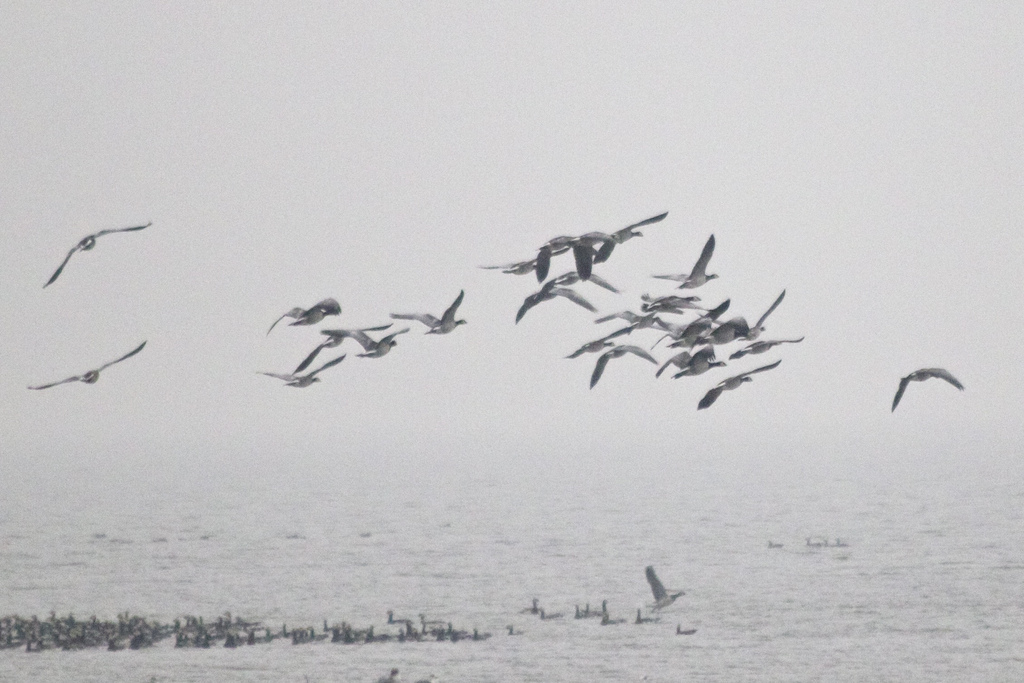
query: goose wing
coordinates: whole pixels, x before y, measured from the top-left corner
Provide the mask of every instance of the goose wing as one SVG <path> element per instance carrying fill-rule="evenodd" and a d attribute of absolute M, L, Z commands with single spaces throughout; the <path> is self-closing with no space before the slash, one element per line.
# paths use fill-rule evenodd
<path fill-rule="evenodd" d="M 667 598 L 667 592 L 662 583 L 657 576 L 653 567 L 654 566 L 647 566 L 645 570 L 645 575 L 650 586 L 656 603 L 661 601 Z"/>
<path fill-rule="evenodd" d="M 944 380 L 960 390 L 964 390 L 964 387 L 961 382 L 945 369 L 941 368 L 928 368 L 921 372 L 926 373 L 928 378 L 939 378 Z"/>
<path fill-rule="evenodd" d="M 628 226 L 617 232 L 628 231 L 637 228 L 656 223 L 661 221 L 668 216 L 668 211 Z"/>
<path fill-rule="evenodd" d="M 79 250 L 79 246 L 77 245 L 70 250 L 64 260 L 43 287 L 44 288 L 53 283 L 59 276 L 69 261 L 72 255 Z"/>
<path fill-rule="evenodd" d="M 40 390 L 50 388 L 59 385 L 67 383 L 81 380 L 82 376 L 74 376 L 55 382 L 38 386 L 29 386 L 28 389 L 35 390 Z"/>
<path fill-rule="evenodd" d="M 547 292 L 542 290 L 526 297 L 523 303 L 517 312 L 516 319 L 515 318 L 516 325 L 528 311 L 543 301 L 548 299 Z"/>
<path fill-rule="evenodd" d="M 691 276 L 698 275 L 706 275 L 706 268 L 712 256 L 715 246 L 715 239 L 713 233 L 706 243 L 691 273 Z"/>
<path fill-rule="evenodd" d="M 761 328 L 767 317 L 775 310 L 785 297 L 786 291 L 785 289 L 782 292 L 767 310 L 759 319 L 754 327 L 757 328 Z"/>
<path fill-rule="evenodd" d="M 333 340 L 319 344 L 305 359 L 304 359 L 294 371 L 293 376 L 297 375 L 308 367 L 323 349 L 333 345 Z"/>
<path fill-rule="evenodd" d="M 139 226 L 124 228 L 102 230 L 92 235 L 93 238 L 97 238 L 104 235 L 114 233 L 136 231 L 142 230 L 151 226 L 152 222 L 147 223 L 147 224 Z"/>
<path fill-rule="evenodd" d="M 297 319 L 302 317 L 306 313 L 305 309 L 295 307 L 281 316 L 272 324 L 268 330 L 267 335 L 271 332 L 274 327 L 282 320 L 287 317 Z"/>
<path fill-rule="evenodd" d="M 310 372 L 308 376 L 312 377 L 321 372 L 325 370 L 338 364 L 345 359 L 346 355 L 347 354 L 343 354 L 338 357 L 328 361 L 314 371 Z"/>
<path fill-rule="evenodd" d="M 589 281 L 607 290 L 617 294 L 622 292 L 620 291 L 598 275 L 591 273 Z M 614 245 L 614 242 L 609 243 Z"/>
<path fill-rule="evenodd" d="M 781 359 L 773 363 L 763 366 L 759 367 L 736 376 L 731 379 L 736 379 L 742 377 L 749 376 L 758 373 L 766 371 L 774 368 L 781 364 Z"/>
<path fill-rule="evenodd" d="M 633 345 L 622 345 L 617 348 L 621 349 L 620 356 L 622 352 L 632 353 L 654 364 L 657 364 L 656 359 L 643 348 Z"/>
<path fill-rule="evenodd" d="M 720 384 L 708 391 L 698 404 L 698 410 L 706 409 L 712 405 L 722 393 L 724 390 L 724 386 Z"/>
<path fill-rule="evenodd" d="M 908 376 L 901 379 L 891 407 L 891 413 L 897 407 L 912 377 Z"/>
<path fill-rule="evenodd" d="M 593 248 L 587 244 L 573 244 L 572 249 L 576 265 L 577 273 L 582 280 L 587 280 L 591 277 L 593 264 L 595 257 L 595 253 Z"/>
<path fill-rule="evenodd" d="M 123 356 L 113 361 L 106 363 L 96 370 L 97 373 L 111 366 L 135 355 L 140 352 L 145 347 L 147 342 L 145 341 L 137 347 Z"/>
<path fill-rule="evenodd" d="M 460 293 L 455 300 L 444 312 L 441 321 L 449 324 L 454 322 L 457 310 L 464 298 L 464 290 L 460 290 Z"/>
<path fill-rule="evenodd" d="M 590 382 L 590 387 L 592 390 L 601 377 L 611 357 L 613 357 L 615 351 L 614 348 L 600 355 L 595 365 Z"/>
<path fill-rule="evenodd" d="M 259 374 L 268 376 L 288 382 L 294 381 L 297 377 L 295 375 L 283 374 L 278 373 L 260 372 Z"/>
<path fill-rule="evenodd" d="M 430 314 L 395 314 L 393 313 L 389 316 L 394 319 L 415 320 L 431 328 L 438 327 L 442 321 Z"/>
<path fill-rule="evenodd" d="M 539 249 L 538 254 L 535 260 L 535 269 L 537 280 L 540 284 L 546 279 L 549 272 L 552 253 L 551 248 L 546 245 Z"/>
<path fill-rule="evenodd" d="M 327 298 L 315 304 L 310 310 L 314 310 L 319 309 L 324 316 L 331 315 L 340 315 L 341 311 L 341 306 L 334 298 Z"/>
<path fill-rule="evenodd" d="M 560 287 L 557 287 L 551 290 L 552 295 L 561 296 L 592 312 L 596 312 L 597 310 L 594 306 L 572 289 Z"/>

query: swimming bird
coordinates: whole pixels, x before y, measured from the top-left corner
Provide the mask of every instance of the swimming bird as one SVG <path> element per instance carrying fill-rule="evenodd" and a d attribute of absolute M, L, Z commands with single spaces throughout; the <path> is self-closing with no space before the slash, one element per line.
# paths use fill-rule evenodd
<path fill-rule="evenodd" d="M 127 228 L 102 230 L 96 233 L 87 236 L 81 239 L 68 253 L 64 260 L 43 287 L 44 288 L 53 283 L 59 276 L 72 256 L 79 251 L 87 251 L 93 249 L 96 243 L 96 239 L 107 234 L 136 231 L 142 230 L 151 226 L 152 222 L 145 225 Z"/>
<path fill-rule="evenodd" d="M 532 606 L 521 610 L 521 613 L 525 613 L 538 614 L 540 610 L 538 604 L 539 606 L 539 599 L 533 597 L 532 602 Z"/>
<path fill-rule="evenodd" d="M 775 346 L 786 343 L 798 343 L 803 341 L 804 337 L 798 339 L 778 340 L 772 340 L 756 341 L 730 355 L 730 360 L 741 358 L 748 354 L 758 354 L 766 352 Z"/>
<path fill-rule="evenodd" d="M 326 316 L 333 315 L 340 315 L 341 311 L 340 305 L 334 298 L 328 298 L 314 304 L 310 309 L 304 309 L 296 307 L 287 312 L 280 317 L 268 329 L 267 336 L 277 323 L 287 317 L 296 319 L 290 325 L 294 326 L 301 325 L 312 325 L 321 322 Z"/>
<path fill-rule="evenodd" d="M 768 548 L 771 549 L 778 549 L 782 548 L 784 544 L 780 543 L 776 543 L 769 539 L 768 544 Z"/>
<path fill-rule="evenodd" d="M 576 292 L 568 287 L 559 287 L 555 286 L 549 287 L 545 286 L 539 291 L 526 297 L 516 316 L 516 323 L 518 323 L 529 310 L 540 303 L 554 299 L 557 295 L 563 297 L 592 312 L 596 312 L 596 308 Z"/>
<path fill-rule="evenodd" d="M 750 376 L 754 374 L 772 369 L 776 367 L 781 363 L 781 359 L 774 363 L 725 379 L 709 391 L 700 401 L 698 405 L 698 410 L 706 409 L 711 406 L 724 391 L 736 389 L 744 383 L 753 381 Z"/>
<path fill-rule="evenodd" d="M 144 348 L 147 342 L 145 341 L 130 352 L 119 358 L 103 365 L 99 368 L 85 372 L 84 374 L 70 377 L 57 382 L 38 386 L 29 386 L 28 389 L 37 390 L 45 389 L 62 384 L 76 381 L 80 381 L 88 384 L 92 384 L 98 381 L 100 372 L 111 366 L 137 354 Z"/>
<path fill-rule="evenodd" d="M 951 384 L 958 389 L 964 391 L 964 385 L 946 370 L 942 368 L 924 368 L 915 371 L 906 376 L 901 379 L 898 389 L 893 401 L 891 411 L 894 411 L 901 399 L 907 387 L 911 381 L 924 381 L 933 378 L 940 378 Z"/>
<path fill-rule="evenodd" d="M 673 280 L 681 283 L 679 289 L 698 288 L 710 280 L 719 277 L 714 274 L 707 274 L 706 269 L 714 251 L 715 243 L 714 235 L 712 234 L 706 243 L 694 267 L 690 273 L 686 273 L 673 275 L 655 275 L 654 278 Z"/>
<path fill-rule="evenodd" d="M 661 620 L 655 617 L 642 617 L 642 611 L 638 607 L 636 619 L 634 623 L 638 625 L 648 623 L 653 623 Z"/>
<path fill-rule="evenodd" d="M 346 355 L 342 355 L 325 363 L 320 367 L 304 375 L 292 374 L 284 374 L 261 372 L 261 374 L 283 380 L 289 386 L 300 388 L 305 388 L 316 382 L 322 381 L 315 375 L 343 361 Z"/>
<path fill-rule="evenodd" d="M 373 345 L 376 343 L 364 333 L 372 331 L 381 331 L 390 328 L 393 324 L 389 324 L 380 326 L 349 330 L 345 329 L 323 330 L 322 334 L 326 334 L 329 338 L 316 347 L 299 365 L 293 373 L 298 373 L 307 368 L 323 349 L 337 347 L 347 338 L 353 338 L 366 349 L 367 344 Z"/>
<path fill-rule="evenodd" d="M 657 576 L 653 566 L 647 566 L 645 570 L 645 575 L 647 580 L 650 585 L 655 601 L 651 607 L 655 610 L 661 609 L 670 605 L 679 597 L 685 594 L 682 590 L 671 593 L 667 591 Z"/>
<path fill-rule="evenodd" d="M 559 613 L 547 614 L 542 607 L 539 611 L 539 615 L 541 620 L 551 620 L 560 619 L 564 617 L 563 613 Z"/>
<path fill-rule="evenodd" d="M 439 319 L 430 314 L 391 314 L 390 317 L 394 319 L 402 319 L 415 320 L 422 323 L 430 328 L 425 334 L 447 334 L 454 330 L 458 325 L 466 324 L 466 320 L 455 320 L 457 310 L 464 298 L 464 291 L 463 289 L 453 303 L 447 308 Z"/>
<path fill-rule="evenodd" d="M 622 618 L 611 618 L 607 612 L 602 614 L 601 625 L 616 625 L 620 624 L 625 623 L 626 619 Z"/>
<path fill-rule="evenodd" d="M 621 357 L 628 353 L 631 353 L 656 365 L 657 361 L 645 350 L 639 347 L 631 345 L 622 345 L 618 346 L 614 346 L 602 354 L 597 361 L 590 382 L 591 390 L 596 384 L 602 375 L 607 364 L 611 359 Z"/>
<path fill-rule="evenodd" d="M 508 635 L 513 636 L 518 635 L 522 635 L 522 631 L 517 631 L 515 630 L 513 624 L 512 626 L 511 624 L 506 626 L 506 627 L 508 631 Z"/>
<path fill-rule="evenodd" d="M 685 630 L 681 629 L 681 624 L 677 624 L 676 635 L 692 635 L 696 633 L 698 629 L 687 629 Z"/>

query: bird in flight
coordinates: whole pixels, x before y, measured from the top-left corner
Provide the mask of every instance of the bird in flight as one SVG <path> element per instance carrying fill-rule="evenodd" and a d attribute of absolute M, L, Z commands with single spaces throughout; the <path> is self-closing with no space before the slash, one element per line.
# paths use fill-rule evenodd
<path fill-rule="evenodd" d="M 944 380 L 960 390 L 964 390 L 962 383 L 946 370 L 941 368 L 924 368 L 913 372 L 901 379 L 898 389 L 893 401 L 891 411 L 894 411 L 899 403 L 907 387 L 911 381 L 924 381 L 933 378 L 939 378 Z"/>
<path fill-rule="evenodd" d="M 518 323 L 526 313 L 532 308 L 545 301 L 551 300 L 558 296 L 563 297 L 592 312 L 596 312 L 596 308 L 574 290 L 567 287 L 552 286 L 551 281 L 543 286 L 541 290 L 528 296 L 524 301 L 517 313 L 516 318 L 516 323 Z"/>
<path fill-rule="evenodd" d="M 287 312 L 275 321 L 268 330 L 267 336 L 277 323 L 287 317 L 296 319 L 289 325 L 312 325 L 321 322 L 326 316 L 333 315 L 340 315 L 341 311 L 340 305 L 334 298 L 327 298 L 315 304 L 310 309 L 304 309 L 296 307 Z"/>
<path fill-rule="evenodd" d="M 87 251 L 93 249 L 96 243 L 97 238 L 108 234 L 124 232 L 138 231 L 150 227 L 152 222 L 143 225 L 134 227 L 115 229 L 109 229 L 100 231 L 82 238 L 68 253 L 64 260 L 43 287 L 44 288 L 53 283 L 59 276 L 72 256 L 79 251 Z"/>
<path fill-rule="evenodd" d="M 29 389 L 36 390 L 45 389 L 62 384 L 76 381 L 80 381 L 88 384 L 92 384 L 98 381 L 100 372 L 111 366 L 137 354 L 145 347 L 147 341 L 145 341 L 132 351 L 117 359 L 103 365 L 97 369 L 89 371 L 83 374 L 70 377 L 57 382 L 52 383 L 39 386 L 30 386 Z"/>
<path fill-rule="evenodd" d="M 715 247 L 715 239 L 713 233 L 706 243 L 693 269 L 690 273 L 677 274 L 673 275 L 656 275 L 652 277 L 662 279 L 666 279 L 680 282 L 679 288 L 684 289 L 697 288 L 709 281 L 718 277 L 716 274 L 706 274 L 706 268 L 711 258 Z"/>
<path fill-rule="evenodd" d="M 804 337 L 796 339 L 772 340 L 756 341 L 743 348 L 738 350 L 730 355 L 729 360 L 739 359 L 748 354 L 758 354 L 766 352 L 775 346 L 787 343 L 798 343 L 803 341 Z"/>
<path fill-rule="evenodd" d="M 656 365 L 657 361 L 645 350 L 639 347 L 632 345 L 619 345 L 611 348 L 603 353 L 598 359 L 591 377 L 590 386 L 591 389 L 595 386 L 601 377 L 608 362 L 613 358 L 623 357 L 626 353 L 631 353 Z"/>
<path fill-rule="evenodd" d="M 447 334 L 454 330 L 458 325 L 466 324 L 466 320 L 455 320 L 456 312 L 463 300 L 464 296 L 464 291 L 463 289 L 453 303 L 445 310 L 440 319 L 430 314 L 391 314 L 390 317 L 396 319 L 417 320 L 430 328 L 425 334 Z"/>
<path fill-rule="evenodd" d="M 352 338 L 358 340 L 365 349 L 366 345 L 360 339 L 368 340 L 370 344 L 374 343 L 365 333 L 369 331 L 380 331 L 390 328 L 392 324 L 388 324 L 381 326 L 351 330 L 338 329 L 321 331 L 323 334 L 328 335 L 328 339 L 317 346 L 300 364 L 296 369 L 293 374 L 301 372 L 308 367 L 323 349 L 337 347 L 343 342 L 345 338 Z"/>
<path fill-rule="evenodd" d="M 774 363 L 725 379 L 709 391 L 700 401 L 698 405 L 698 410 L 706 409 L 711 406 L 724 391 L 736 389 L 744 383 L 753 381 L 750 376 L 754 374 L 772 369 L 776 367 L 781 363 L 781 359 Z"/>
<path fill-rule="evenodd" d="M 653 566 L 647 566 L 645 570 L 646 579 L 650 585 L 655 601 L 650 607 L 655 610 L 659 610 L 670 605 L 679 597 L 685 594 L 683 591 L 668 592 L 655 573 Z"/>
<path fill-rule="evenodd" d="M 283 380 L 289 386 L 300 388 L 305 388 L 316 382 L 322 381 L 316 375 L 324 370 L 340 363 L 346 357 L 346 353 L 325 363 L 320 367 L 304 375 L 292 374 L 284 374 L 261 372 L 260 374 Z"/>

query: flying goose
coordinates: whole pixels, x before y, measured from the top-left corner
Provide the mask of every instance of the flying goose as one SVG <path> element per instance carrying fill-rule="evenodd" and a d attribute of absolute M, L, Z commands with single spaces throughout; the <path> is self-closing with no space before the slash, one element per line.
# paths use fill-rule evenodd
<path fill-rule="evenodd" d="M 895 410 L 901 399 L 907 387 L 911 381 L 924 381 L 933 378 L 940 378 L 951 384 L 958 389 L 962 391 L 965 389 L 962 383 L 946 370 L 941 368 L 926 368 L 917 370 L 902 378 L 892 404 L 891 412 Z"/>
<path fill-rule="evenodd" d="M 703 374 L 713 368 L 718 367 L 723 367 L 727 364 L 715 359 L 714 345 L 708 345 L 703 347 L 695 353 L 682 365 L 675 363 L 680 369 L 673 377 L 674 380 L 684 376 L 697 376 Z"/>
<path fill-rule="evenodd" d="M 300 364 L 294 372 L 299 373 L 311 364 L 312 362 L 323 349 L 337 347 L 343 342 L 345 338 L 352 338 L 357 340 L 365 349 L 366 345 L 362 340 L 366 340 L 371 344 L 375 344 L 365 333 L 371 331 L 380 331 L 390 328 L 393 324 L 388 324 L 380 326 L 350 330 L 339 329 L 322 331 L 323 334 L 328 335 L 328 339 L 323 342 L 314 349 Z"/>
<path fill-rule="evenodd" d="M 439 319 L 430 314 L 391 314 L 390 317 L 394 319 L 400 319 L 415 320 L 420 322 L 430 328 L 425 334 L 447 334 L 454 330 L 458 325 L 466 324 L 465 320 L 455 320 L 457 310 L 464 298 L 464 291 L 463 289 L 455 300 L 444 312 L 441 318 Z"/>
<path fill-rule="evenodd" d="M 673 280 L 681 283 L 679 289 L 698 288 L 710 280 L 718 277 L 716 274 L 706 274 L 706 268 L 712 256 L 715 245 L 715 239 L 713 233 L 706 243 L 693 269 L 690 273 L 686 273 L 674 275 L 655 275 L 654 278 Z"/>
<path fill-rule="evenodd" d="M 73 254 L 79 251 L 87 251 L 93 249 L 96 243 L 96 239 L 107 234 L 142 230 L 151 226 L 152 222 L 143 225 L 134 227 L 102 230 L 96 233 L 87 236 L 81 239 L 68 253 L 64 260 L 43 287 L 44 288 L 53 283 L 59 276 Z"/>
<path fill-rule="evenodd" d="M 755 325 L 749 328 L 745 336 L 746 339 L 751 340 L 755 340 L 764 330 L 763 323 L 767 318 L 778 306 L 782 301 L 786 294 L 786 290 L 783 290 L 777 298 L 761 317 L 760 317 Z"/>
<path fill-rule="evenodd" d="M 503 273 L 521 275 L 531 273 L 536 269 L 537 263 L 536 258 L 525 261 L 512 263 L 503 265 L 491 266 L 480 266 L 480 268 L 485 269 L 502 270 Z"/>
<path fill-rule="evenodd" d="M 682 590 L 671 593 L 667 591 L 655 573 L 653 566 L 647 566 L 645 570 L 645 575 L 647 580 L 650 585 L 655 601 L 650 607 L 656 611 L 670 605 L 679 597 L 685 594 Z"/>
<path fill-rule="evenodd" d="M 559 286 L 567 286 L 575 284 L 583 280 L 576 271 L 569 271 L 549 281 L 544 285 Z M 617 294 L 621 292 L 605 280 L 595 274 L 591 273 L 590 277 L 586 281 L 591 282 L 607 290 Z"/>
<path fill-rule="evenodd" d="M 340 315 L 341 311 L 340 305 L 334 298 L 328 298 L 314 304 L 310 309 L 304 309 L 296 307 L 287 312 L 277 319 L 269 328 L 267 334 L 282 320 L 287 317 L 295 319 L 290 325 L 311 325 L 319 323 L 328 315 Z"/>
<path fill-rule="evenodd" d="M 695 304 L 701 299 L 699 297 L 693 296 L 684 297 L 671 295 L 663 296 L 655 298 L 646 293 L 641 296 L 642 303 L 641 310 L 646 313 L 653 312 L 660 312 L 682 314 L 686 309 L 701 310 L 706 310 Z"/>
<path fill-rule="evenodd" d="M 562 235 L 551 239 L 538 250 L 538 254 L 535 260 L 535 270 L 538 282 L 543 283 L 549 273 L 551 257 L 568 251 L 572 248 L 572 244 L 576 239 L 575 237 Z"/>
<path fill-rule="evenodd" d="M 568 287 L 559 287 L 555 286 L 549 287 L 545 285 L 541 290 L 528 296 L 524 301 L 517 313 L 516 318 L 517 324 L 529 310 L 542 302 L 554 299 L 557 295 L 563 297 L 592 312 L 596 312 L 596 308 L 576 292 Z"/>
<path fill-rule="evenodd" d="M 754 374 L 772 369 L 776 367 L 781 363 L 781 359 L 774 363 L 725 379 L 709 391 L 700 401 L 698 405 L 698 410 L 705 409 L 711 406 L 724 391 L 736 389 L 744 383 L 753 381 L 750 376 Z"/>
<path fill-rule="evenodd" d="M 316 382 L 322 381 L 316 375 L 324 370 L 340 363 L 347 356 L 343 353 L 342 355 L 325 363 L 320 367 L 304 375 L 292 374 L 284 374 L 261 372 L 260 374 L 283 380 L 289 386 L 300 388 L 305 388 Z"/>
<path fill-rule="evenodd" d="M 766 352 L 775 346 L 786 343 L 798 343 L 803 341 L 804 337 L 797 339 L 772 340 L 756 341 L 743 348 L 738 350 L 730 355 L 730 360 L 741 358 L 748 354 L 760 354 Z"/>
<path fill-rule="evenodd" d="M 88 371 L 81 375 L 73 376 L 60 381 L 38 386 L 29 386 L 28 388 L 34 390 L 40 390 L 45 389 L 62 384 L 76 381 L 80 381 L 91 385 L 99 380 L 100 372 L 111 366 L 135 355 L 141 351 L 145 346 L 147 342 L 145 341 L 133 350 L 121 357 L 113 361 L 106 363 L 97 369 Z"/>
<path fill-rule="evenodd" d="M 592 389 L 600 379 L 608 362 L 613 358 L 623 357 L 626 353 L 631 353 L 656 365 L 657 361 L 646 351 L 639 347 L 631 345 L 622 345 L 618 346 L 614 346 L 602 354 L 597 361 L 590 382 L 590 388 Z"/>
<path fill-rule="evenodd" d="M 663 324 L 663 328 L 668 333 L 655 342 L 655 346 L 667 337 L 675 340 L 668 345 L 673 348 L 691 348 L 697 344 L 706 340 L 715 322 L 729 307 L 731 300 L 727 299 L 716 307 L 708 311 L 692 322 L 686 325 L 677 325 L 670 323 Z"/>
<path fill-rule="evenodd" d="M 594 353 L 601 352 L 606 348 L 614 345 L 611 339 L 628 333 L 632 331 L 632 327 L 626 327 L 610 334 L 597 340 L 592 341 L 585 344 L 565 358 L 569 359 L 574 359 L 586 353 Z"/>
<path fill-rule="evenodd" d="M 606 262 L 617 244 L 621 244 L 635 237 L 643 237 L 642 233 L 636 229 L 659 222 L 665 218 L 668 212 L 658 215 L 644 220 L 626 227 L 607 235 L 600 233 L 592 233 L 596 238 L 599 234 L 598 240 L 603 244 L 593 254 L 593 263 L 596 264 Z"/>

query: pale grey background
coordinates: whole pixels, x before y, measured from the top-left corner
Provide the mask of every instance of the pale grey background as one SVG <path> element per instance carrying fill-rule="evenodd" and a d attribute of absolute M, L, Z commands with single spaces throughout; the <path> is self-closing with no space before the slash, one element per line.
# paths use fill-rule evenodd
<path fill-rule="evenodd" d="M 1020 453 L 1022 290 L 1022 84 L 1024 8 L 1020 3 L 119 3 L 5 3 L 0 37 L 0 478 L 64 481 L 80 468 L 111 470 L 111 491 L 121 475 L 299 466 L 414 471 L 463 471 L 501 460 L 514 471 L 693 464 L 708 468 L 749 460 L 797 468 L 840 460 L 897 468 L 916 455 L 956 457 L 967 448 L 1011 459 Z M 666 210 L 670 217 L 617 250 L 600 273 L 626 292 L 621 298 L 587 289 L 602 312 L 637 306 L 640 293 L 670 291 L 649 274 L 688 270 L 710 232 L 719 243 L 710 268 L 722 277 L 697 292 L 710 302 L 732 297 L 732 313 L 754 320 L 784 287 L 788 298 L 769 320 L 766 338 L 807 335 L 805 342 L 733 367 L 784 357 L 782 366 L 698 414 L 698 398 L 729 371 L 686 380 L 655 380 L 650 367 L 633 358 L 614 362 L 594 391 L 587 388 L 594 357 L 569 362 L 562 357 L 602 332 L 589 314 L 563 301 L 543 305 L 513 326 L 515 310 L 537 282 L 476 268 L 526 258 L 553 235 L 612 230 Z M 464 287 L 466 325 L 447 337 L 423 337 L 417 325 L 384 360 L 348 359 L 308 390 L 289 389 L 255 371 L 287 372 L 319 341 L 316 328 L 266 328 L 283 311 L 333 295 L 345 310 L 329 327 L 380 324 L 393 311 L 441 312 Z M 932 364 L 948 368 L 967 385 L 963 394 L 936 383 L 913 386 L 895 415 L 888 410 L 900 375 Z M 37 393 L 24 388 L 89 370 L 145 340 L 148 348 L 90 385 L 72 384 Z M 41 288 L 70 247 L 86 233 L 150 221 L 150 230 L 103 238 L 94 251 L 75 255 L 56 284 Z M 571 267 L 563 255 L 552 272 Z"/>

